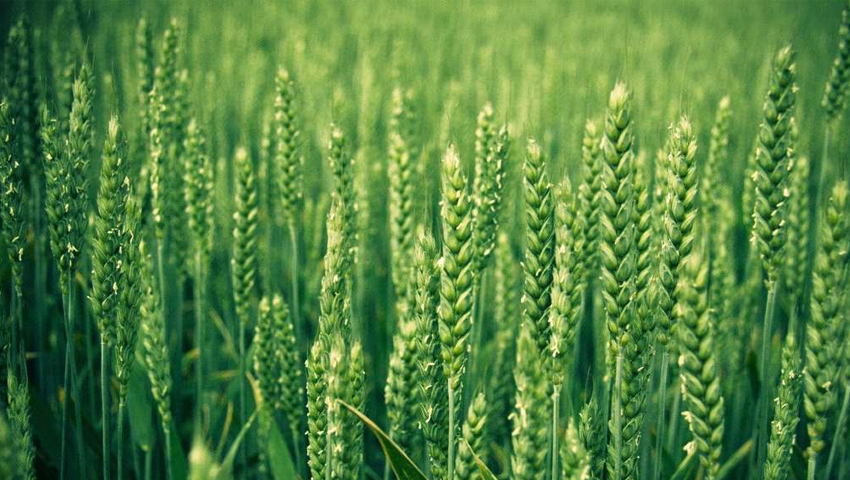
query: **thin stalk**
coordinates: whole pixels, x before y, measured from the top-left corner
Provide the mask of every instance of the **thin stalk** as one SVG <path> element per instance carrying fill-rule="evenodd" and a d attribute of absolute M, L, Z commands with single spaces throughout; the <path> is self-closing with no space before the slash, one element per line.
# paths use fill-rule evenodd
<path fill-rule="evenodd" d="M 195 346 L 198 350 L 198 354 L 196 366 L 196 426 L 200 434 L 200 431 L 203 407 L 203 366 L 204 322 L 205 314 L 204 310 L 205 298 L 205 291 L 203 273 L 203 259 L 200 250 L 195 255 L 195 280 L 194 284 L 195 288 L 194 295 L 196 325 L 195 326 Z"/>
<path fill-rule="evenodd" d="M 298 264 L 299 264 L 297 236 L 294 220 L 289 220 L 288 225 L 291 248 L 290 268 L 291 278 L 291 313 L 293 317 L 293 323 L 295 328 L 296 340 L 301 341 L 301 330 L 299 300 L 299 285 Z"/>
<path fill-rule="evenodd" d="M 383 480 L 389 480 L 390 478 L 390 472 L 391 470 L 390 463 L 387 459 L 384 464 Z"/>
<path fill-rule="evenodd" d="M 807 473 L 807 480 L 815 480 L 816 476 L 816 454 L 812 452 L 808 460 Z"/>
<path fill-rule="evenodd" d="M 551 453 L 551 479 L 556 480 L 560 478 L 560 475 L 558 461 L 559 457 L 558 448 L 558 430 L 559 424 L 560 392 L 560 385 L 553 385 L 552 404 L 552 423 L 551 442 L 552 446 Z"/>
<path fill-rule="evenodd" d="M 292 436 L 294 453 L 296 465 L 296 471 L 301 475 L 303 467 L 302 462 L 302 458 L 300 446 L 300 440 L 301 436 L 298 431 L 296 427 L 291 427 L 291 432 Z"/>
<path fill-rule="evenodd" d="M 332 447 L 331 428 L 325 428 L 326 446 L 326 455 L 325 480 L 332 480 L 332 453 L 333 449 Z M 328 425 L 332 425 L 334 421 L 333 416 L 333 412 L 331 408 L 328 408 L 327 412 L 328 414 Z"/>
<path fill-rule="evenodd" d="M 838 445 L 843 442 L 839 441 L 843 433 L 843 429 L 848 413 L 848 407 L 850 407 L 850 385 L 845 386 L 845 392 L 839 416 L 833 441 L 830 450 L 825 472 L 823 478 L 829 479 L 833 467 Z"/>
<path fill-rule="evenodd" d="M 152 455 L 151 449 L 150 448 L 145 451 L 144 466 L 144 480 L 151 480 Z"/>
<path fill-rule="evenodd" d="M 661 463 L 663 444 L 665 416 L 666 390 L 669 367 L 669 352 L 666 347 L 661 356 L 660 374 L 659 379 L 658 406 L 656 423 L 655 462 L 654 460 L 653 480 L 659 480 L 661 476 Z"/>
<path fill-rule="evenodd" d="M 160 306 L 160 313 L 163 318 L 163 323 L 167 325 L 167 309 L 166 286 L 164 262 L 164 239 L 158 239 L 156 249 L 156 266 L 158 279 L 157 280 L 159 287 L 161 299 Z M 167 477 L 168 480 L 173 479 L 173 473 L 171 463 L 171 449 L 170 424 L 163 421 L 162 427 L 165 439 L 165 458 Z"/>
<path fill-rule="evenodd" d="M 455 425 L 455 406 L 454 391 L 449 379 L 448 386 L 448 424 L 449 429 L 448 434 L 448 462 L 447 466 L 448 474 L 448 480 L 454 480 L 454 467 L 455 447 L 454 443 Z"/>
<path fill-rule="evenodd" d="M 118 407 L 117 419 L 116 442 L 117 468 L 117 480 L 123 480 L 123 444 L 124 416 L 125 402 L 120 401 Z"/>
<path fill-rule="evenodd" d="M 148 445 L 142 446 L 141 444 L 139 449 L 135 448 L 136 445 L 133 439 L 135 439 L 134 430 L 132 423 L 129 424 L 130 429 L 129 442 L 133 465 L 133 479 L 139 479 L 143 478 L 142 465 L 140 462 L 139 450 L 141 450 L 145 447 L 149 447 Z M 125 421 L 123 416 L 126 409 L 126 398 L 123 403 L 119 405 L 119 415 L 120 419 L 119 422 L 123 422 Z M 118 443 L 122 448 L 125 447 L 127 442 L 123 441 L 123 435 L 119 433 L 119 438 L 122 438 L 122 441 Z M 119 430 L 123 428 L 123 424 L 119 424 Z M 123 475 L 122 471 L 119 475 Z"/>
<path fill-rule="evenodd" d="M 820 167 L 818 186 L 816 200 L 817 201 L 823 196 L 827 166 L 829 145 L 830 139 L 831 123 L 827 123 L 824 129 L 824 138 L 822 152 L 822 157 Z"/>
<path fill-rule="evenodd" d="M 72 276 L 69 271 L 67 288 L 63 308 L 65 315 L 65 327 L 66 343 L 63 385 L 62 420 L 62 442 L 60 466 L 60 479 L 65 480 L 65 442 L 67 427 L 67 421 L 68 403 L 70 398 L 75 398 L 74 407 L 75 419 L 77 427 L 75 431 L 76 435 L 77 451 L 81 478 L 87 478 L 85 457 L 81 426 L 81 409 L 77 394 L 78 390 L 76 378 L 76 362 L 73 344 L 74 318 L 74 284 Z"/>
<path fill-rule="evenodd" d="M 173 480 L 173 471 L 171 463 L 171 444 L 170 429 L 170 425 L 163 421 L 163 431 L 165 439 L 165 457 L 167 480 Z"/>
<path fill-rule="evenodd" d="M 472 348 L 470 352 L 470 361 L 471 367 L 468 371 L 466 377 L 468 387 L 466 392 L 474 392 L 477 387 L 477 381 L 479 378 L 479 371 L 480 351 L 482 347 L 483 339 L 484 293 L 486 290 L 487 269 L 481 272 L 480 281 L 475 289 L 476 292 L 473 313 L 472 336 L 471 341 Z"/>
<path fill-rule="evenodd" d="M 245 374 L 245 323 L 240 319 L 239 324 L 239 350 L 240 354 L 239 367 L 239 399 L 240 417 L 243 422 L 247 421 L 246 412 Z M 244 444 L 239 447 L 240 464 L 244 467 L 246 464 L 246 452 L 245 452 Z"/>
<path fill-rule="evenodd" d="M 109 388 L 108 368 L 109 345 L 101 340 L 101 363 L 100 367 L 101 379 L 101 420 L 102 442 L 102 450 L 103 480 L 109 480 L 110 476 L 109 461 Z"/>
<path fill-rule="evenodd" d="M 83 323 L 85 326 L 85 334 L 84 338 L 86 358 L 86 366 L 81 377 L 88 375 L 87 382 L 89 390 L 89 396 L 90 418 L 94 419 L 97 418 L 97 398 L 96 371 L 95 354 L 93 351 L 93 345 L 96 341 L 91 341 L 94 337 L 92 331 L 92 322 L 84 319 Z"/>
<path fill-rule="evenodd" d="M 766 304 L 762 335 L 762 348 L 760 362 L 760 372 L 761 390 L 758 403 L 758 424 L 757 447 L 756 452 L 758 465 L 762 464 L 766 458 L 768 419 L 769 415 L 768 411 L 770 399 L 770 386 L 769 375 L 767 371 L 769 351 L 774 313 L 776 305 L 778 288 L 776 282 L 769 288 Z M 757 474 L 757 478 L 762 478 L 764 472 L 760 469 L 760 473 Z"/>
<path fill-rule="evenodd" d="M 70 303 L 70 284 L 67 292 L 63 297 L 63 309 L 65 328 L 65 335 L 66 339 L 65 346 L 63 383 L 63 396 L 61 408 L 60 467 L 60 480 L 65 480 L 65 462 L 66 456 L 65 449 L 67 442 L 65 441 L 66 437 L 68 403 L 69 399 L 70 368 L 72 347 L 72 330 L 68 313 L 68 307 Z"/>
<path fill-rule="evenodd" d="M 618 354 L 616 362 L 616 368 L 613 397 L 612 402 L 614 433 L 615 460 L 614 471 L 614 480 L 620 480 L 622 477 L 622 464 L 621 460 L 622 450 L 622 423 L 621 416 L 622 400 L 621 396 L 622 380 L 622 366 L 623 358 L 622 354 Z"/>
<path fill-rule="evenodd" d="M 33 198 L 33 209 L 32 213 L 34 233 L 34 254 L 35 284 L 35 308 L 36 318 L 35 322 L 36 342 L 35 347 L 40 357 L 46 353 L 43 339 L 47 338 L 45 334 L 45 318 L 44 309 L 46 293 L 45 289 L 46 283 L 46 271 L 44 267 L 44 259 L 41 215 L 41 195 L 40 182 L 33 180 L 32 184 Z M 39 361 L 37 370 L 38 380 L 41 387 L 45 386 L 45 361 Z"/>
<path fill-rule="evenodd" d="M 11 370 L 19 365 L 15 365 L 19 360 L 18 347 L 20 341 L 18 337 L 23 332 L 19 332 L 21 325 L 20 319 L 18 313 L 18 306 L 20 299 L 17 290 L 18 290 L 17 285 L 18 280 L 14 279 L 12 283 L 10 299 L 10 315 L 12 319 L 11 338 L 12 338 L 10 348 L 11 354 L 8 368 Z M 24 364 L 19 367 L 23 368 Z"/>
<path fill-rule="evenodd" d="M 679 413 L 681 401 L 681 388 L 674 388 L 674 396 L 668 431 L 667 450 L 673 452 L 676 448 L 676 444 L 678 437 L 678 427 Z M 676 377 L 674 377 L 674 383 L 677 381 Z M 682 382 L 679 378 L 678 382 Z"/>

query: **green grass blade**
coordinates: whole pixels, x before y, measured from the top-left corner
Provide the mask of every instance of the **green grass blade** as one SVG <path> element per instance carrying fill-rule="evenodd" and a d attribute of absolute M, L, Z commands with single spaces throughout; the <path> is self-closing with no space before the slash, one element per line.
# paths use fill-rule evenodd
<path fill-rule="evenodd" d="M 154 438 L 153 419 L 151 413 L 153 407 L 149 392 L 149 388 L 146 384 L 146 374 L 143 365 L 138 365 L 133 370 L 130 378 L 129 389 L 127 400 L 127 408 L 131 433 L 134 444 L 139 446 L 143 451 L 148 451 L 154 446 Z"/>
<path fill-rule="evenodd" d="M 295 467 L 291 455 L 284 439 L 279 429 L 276 421 L 272 420 L 272 424 L 269 430 L 268 447 L 268 458 L 272 475 L 275 480 L 289 480 L 299 478 L 296 474 Z"/>
<path fill-rule="evenodd" d="M 693 478 L 693 471 L 698 466 L 696 450 L 695 449 L 687 455 L 681 462 L 676 470 L 670 478 L 670 480 L 683 480 Z"/>
<path fill-rule="evenodd" d="M 478 467 L 480 473 L 484 478 L 484 480 L 498 480 L 498 479 L 487 466 L 480 458 L 464 439 L 464 442 L 469 449 L 472 453 L 473 458 L 475 462 Z"/>
<path fill-rule="evenodd" d="M 239 448 L 245 436 L 250 429 L 257 416 L 258 411 L 255 411 L 248 419 L 241 429 L 222 462 L 220 472 L 230 472 L 236 456 L 239 451 Z"/>
<path fill-rule="evenodd" d="M 727 476 L 741 461 L 748 457 L 753 446 L 753 440 L 748 440 L 734 453 L 729 458 L 719 469 L 715 480 L 721 480 Z"/>
<path fill-rule="evenodd" d="M 392 469 L 398 480 L 428 480 L 424 474 L 404 451 L 382 430 L 369 418 L 352 406 L 344 402 L 340 401 L 342 405 L 361 420 L 377 438 L 386 457 L 390 464 Z"/>

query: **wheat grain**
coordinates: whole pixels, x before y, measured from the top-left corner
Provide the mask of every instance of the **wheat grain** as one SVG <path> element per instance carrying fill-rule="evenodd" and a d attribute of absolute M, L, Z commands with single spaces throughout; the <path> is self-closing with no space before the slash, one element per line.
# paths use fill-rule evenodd
<path fill-rule="evenodd" d="M 413 227 L 414 223 L 413 208 L 414 184 L 414 160 L 411 156 L 410 138 L 410 122 L 406 96 L 400 88 L 395 88 L 392 95 L 392 115 L 390 126 L 388 175 L 390 188 L 389 197 L 390 245 L 393 280 L 397 302 L 401 308 L 396 308 L 399 316 L 404 314 L 409 261 L 413 246 Z"/>
<path fill-rule="evenodd" d="M 551 302 L 552 268 L 555 250 L 554 223 L 554 208 L 551 196 L 552 187 L 545 172 L 546 164 L 541 147 L 531 139 L 528 146 L 526 159 L 523 170 L 524 174 L 525 209 L 526 227 L 525 231 L 526 247 L 523 265 L 524 277 L 522 302 L 523 306 L 523 321 L 521 329 L 528 329 L 542 356 L 548 348 L 551 339 L 549 311 Z"/>
<path fill-rule="evenodd" d="M 848 83 L 850 79 L 850 6 L 846 5 L 842 8 L 841 21 L 838 32 L 838 50 L 831 69 L 829 78 L 826 83 L 822 105 L 826 111 L 827 117 L 830 122 L 834 122 L 846 107 Z"/>
<path fill-rule="evenodd" d="M 757 167 L 754 174 L 755 196 L 752 237 L 760 255 L 768 289 L 777 281 L 785 242 L 785 214 L 788 192 L 786 182 L 791 166 L 789 162 L 789 144 L 796 89 L 794 82 L 795 73 L 794 54 L 789 45 L 781 49 L 776 55 L 770 80 L 770 85 L 764 103 L 764 120 L 759 128 L 759 145 L 757 151 Z"/>
<path fill-rule="evenodd" d="M 18 378 L 18 374 L 10 371 L 7 378 L 8 406 L 9 419 L 12 432 L 12 449 L 15 459 L 13 463 L 16 474 L 14 478 L 22 480 L 36 480 L 34 465 L 35 451 L 32 438 L 30 422 L 30 397 L 28 389 L 28 381 L 24 372 L 22 380 Z"/>
<path fill-rule="evenodd" d="M 546 475 L 547 436 L 547 392 L 549 387 L 540 352 L 536 342 L 531 336 L 530 329 L 522 328 L 519 334 L 514 375 L 516 388 L 514 408 L 510 416 L 513 427 L 512 436 L 511 477 L 518 480 L 542 480 Z"/>
<path fill-rule="evenodd" d="M 418 233 L 413 262 L 413 310 L 416 329 L 415 336 L 417 359 L 420 414 L 419 422 L 425 438 L 430 470 L 434 478 L 445 478 L 447 471 L 448 432 L 447 401 L 447 383 L 444 376 L 438 331 L 437 314 L 440 291 L 440 268 L 437 262 L 437 247 L 431 234 L 422 229 Z"/>
<path fill-rule="evenodd" d="M 782 352 L 782 370 L 779 389 L 779 393 L 774 402 L 774 417 L 771 423 L 771 436 L 769 444 L 764 476 L 765 480 L 786 480 L 790 471 L 790 463 L 795 441 L 795 433 L 799 418 L 801 383 L 803 378 L 801 367 L 800 348 L 795 339 L 794 331 L 789 331 Z"/>
<path fill-rule="evenodd" d="M 833 188 L 831 197 L 825 206 L 824 218 L 821 223 L 818 248 L 814 269 L 811 296 L 810 320 L 806 328 L 804 391 L 804 405 L 810 442 L 807 452 L 812 470 L 817 455 L 824 447 L 824 438 L 830 409 L 835 405 L 835 393 L 834 384 L 837 378 L 837 368 L 840 352 L 840 317 L 841 299 L 836 293 L 847 284 L 843 269 L 835 267 L 846 265 L 850 246 L 850 235 L 848 231 L 848 190 L 846 182 L 837 182 Z"/>
<path fill-rule="evenodd" d="M 611 401 L 611 434 L 608 451 L 608 469 L 611 476 L 618 479 L 624 474 L 623 441 L 623 426 L 620 421 L 623 413 L 621 370 L 623 361 L 621 348 L 628 346 L 630 313 L 628 305 L 634 292 L 635 258 L 634 192 L 631 109 L 630 104 L 631 94 L 623 83 L 617 83 L 609 96 L 604 133 L 601 144 L 601 153 L 604 164 L 602 170 L 603 186 L 599 194 L 599 205 L 600 211 L 599 226 L 601 277 L 600 282 L 606 314 L 606 324 L 609 335 L 607 352 L 609 376 L 614 382 L 613 392 L 615 396 Z"/>
<path fill-rule="evenodd" d="M 694 253 L 683 262 L 683 271 L 677 287 L 678 296 L 682 301 L 676 305 L 676 315 L 678 320 L 677 331 L 680 348 L 679 364 L 683 396 L 687 402 L 688 410 L 683 414 L 689 424 L 695 446 L 707 479 L 716 478 L 720 465 L 721 448 L 724 432 L 724 403 L 715 359 L 713 326 L 707 301 L 707 265 L 699 253 Z"/>
<path fill-rule="evenodd" d="M 487 420 L 487 403 L 483 392 L 479 392 L 470 403 L 464 423 L 461 430 L 461 441 L 455 463 L 455 477 L 459 480 L 477 480 L 483 477 L 473 457 L 474 454 L 481 458 L 486 458 L 484 438 L 485 438 L 485 427 Z"/>

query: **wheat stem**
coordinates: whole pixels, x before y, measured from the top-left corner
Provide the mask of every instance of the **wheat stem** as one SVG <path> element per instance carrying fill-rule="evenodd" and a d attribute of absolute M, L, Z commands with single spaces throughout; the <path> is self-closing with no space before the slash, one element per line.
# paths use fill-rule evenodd
<path fill-rule="evenodd" d="M 243 422 L 247 421 L 246 412 L 246 400 L 245 377 L 246 374 L 245 361 L 246 354 L 245 349 L 245 323 L 240 320 L 239 325 L 238 347 L 239 349 L 239 371 L 237 372 L 239 377 L 239 400 L 240 418 Z M 243 466 L 246 465 L 246 454 L 244 446 L 240 450 L 240 460 Z"/>
<path fill-rule="evenodd" d="M 298 253 L 299 254 L 296 229 L 294 220 L 288 221 L 288 228 L 290 237 L 291 249 L 291 266 L 290 270 L 291 276 L 291 297 L 290 302 L 291 306 L 292 320 L 295 327 L 296 338 L 300 341 L 302 337 L 301 329 L 299 299 Z"/>
<path fill-rule="evenodd" d="M 448 480 L 454 480 L 454 467 L 455 447 L 454 443 L 455 429 L 455 398 L 451 380 L 449 380 L 447 389 L 448 393 L 448 424 L 448 461 L 447 466 Z"/>
<path fill-rule="evenodd" d="M 174 476 L 171 459 L 171 442 L 170 427 L 164 419 L 162 424 L 165 442 L 165 450 L 166 476 L 167 480 L 173 480 Z"/>
<path fill-rule="evenodd" d="M 837 423 L 836 424 L 836 430 L 833 441 L 831 446 L 825 471 L 823 478 L 826 479 L 830 478 L 831 473 L 837 451 L 837 447 L 842 442 L 838 441 L 842 436 L 848 413 L 848 409 L 850 406 L 850 386 L 845 386 L 845 393 Z"/>
<path fill-rule="evenodd" d="M 558 385 L 555 385 L 552 397 L 552 409 L 551 442 L 552 446 L 551 451 L 551 479 L 556 480 L 560 478 L 559 473 L 558 458 L 559 460 L 558 434 L 560 399 L 561 392 Z"/>
<path fill-rule="evenodd" d="M 196 367 L 196 423 L 200 427 L 204 402 L 203 399 L 203 378 L 204 326 L 205 322 L 204 301 L 205 291 L 203 273 L 203 255 L 199 249 L 195 254 L 195 289 L 194 294 L 196 330 L 195 346 L 198 350 L 198 355 Z"/>
<path fill-rule="evenodd" d="M 108 370 L 109 344 L 101 340 L 101 363 L 100 367 L 101 381 L 101 408 L 102 454 L 103 480 L 109 480 L 110 477 L 109 466 L 109 399 Z"/>
<path fill-rule="evenodd" d="M 124 402 L 119 402 L 118 408 L 117 419 L 118 424 L 116 432 L 117 452 L 116 450 L 117 458 L 117 480 L 123 480 L 123 446 L 124 414 L 125 406 Z"/>
<path fill-rule="evenodd" d="M 144 465 L 144 480 L 151 480 L 152 460 L 152 449 L 145 450 Z"/>
<path fill-rule="evenodd" d="M 73 313 L 74 291 L 75 287 L 72 274 L 68 273 L 67 280 L 66 298 L 64 307 L 66 315 L 65 327 L 66 339 L 65 364 L 63 384 L 62 443 L 62 455 L 60 463 L 60 479 L 65 479 L 65 457 L 64 452 L 67 421 L 67 407 L 69 398 L 74 398 L 74 412 L 75 416 L 78 458 L 81 478 L 87 478 L 85 456 L 81 427 L 81 414 L 76 377 L 76 362 L 73 344 L 74 317 Z"/>
<path fill-rule="evenodd" d="M 757 417 L 759 421 L 757 437 L 757 453 L 758 465 L 762 464 L 766 456 L 767 442 L 767 435 L 769 420 L 769 402 L 771 398 L 770 389 L 771 384 L 769 376 L 767 372 L 769 351 L 772 335 L 772 326 L 774 319 L 777 300 L 778 285 L 775 281 L 771 286 L 768 292 L 765 311 L 762 334 L 762 345 L 759 371 L 761 386 L 761 390 Z M 763 471 L 760 470 L 759 477 L 763 476 Z"/>
<path fill-rule="evenodd" d="M 61 433 L 60 440 L 61 444 L 60 455 L 60 480 L 65 480 L 65 474 L 66 443 L 67 414 L 69 397 L 70 369 L 72 346 L 72 331 L 68 312 L 70 300 L 70 280 L 69 285 L 68 292 L 63 295 L 63 311 L 65 319 L 65 335 L 66 339 L 65 346 L 64 364 L 63 387 L 63 398 L 61 408 Z"/>
<path fill-rule="evenodd" d="M 808 460 L 807 465 L 807 477 L 806 475 L 807 480 L 815 480 L 816 476 L 816 455 L 811 455 Z"/>
<path fill-rule="evenodd" d="M 622 478 L 622 427 L 621 423 L 622 395 L 621 389 L 622 385 L 623 354 L 619 354 L 616 359 L 616 365 L 614 385 L 614 392 L 611 405 L 613 411 L 612 416 L 615 454 L 614 455 L 613 480 L 618 480 Z"/>
<path fill-rule="evenodd" d="M 653 479 L 658 480 L 661 478 L 661 463 L 663 444 L 665 416 L 666 391 L 669 368 L 669 351 L 665 348 L 661 356 L 661 360 L 659 381 L 658 404 L 656 430 L 655 456 Z"/>

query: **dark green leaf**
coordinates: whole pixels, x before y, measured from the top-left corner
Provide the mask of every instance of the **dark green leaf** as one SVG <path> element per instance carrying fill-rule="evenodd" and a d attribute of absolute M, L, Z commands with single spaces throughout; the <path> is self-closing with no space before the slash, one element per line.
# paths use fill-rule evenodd
<path fill-rule="evenodd" d="M 693 477 L 693 471 L 698 464 L 696 451 L 694 450 L 688 454 L 686 458 L 682 460 L 677 469 L 670 478 L 670 480 L 685 480 Z"/>
<path fill-rule="evenodd" d="M 719 469 L 715 480 L 721 480 L 727 476 L 743 459 L 747 458 L 752 448 L 753 444 L 753 440 L 748 440 L 734 453 L 729 458 Z"/>
<path fill-rule="evenodd" d="M 278 427 L 277 422 L 271 418 L 268 439 L 268 456 L 271 472 L 275 480 L 290 480 L 296 478 L 295 467 L 291 457 L 290 452 Z"/>
<path fill-rule="evenodd" d="M 338 401 L 347 409 L 361 420 L 372 432 L 376 436 L 389 463 L 398 480 L 427 480 L 425 476 L 410 458 L 397 444 L 370 419 L 353 407 L 344 402 Z"/>
<path fill-rule="evenodd" d="M 466 445 L 471 451 L 475 462 L 478 467 L 479 471 L 485 480 L 499 480 L 490 470 L 469 445 L 465 440 L 463 440 Z"/>
<path fill-rule="evenodd" d="M 170 462 L 173 476 L 173 480 L 185 480 L 187 477 L 187 472 L 186 457 L 182 449 L 179 436 L 176 433 L 173 428 L 170 431 L 170 437 L 171 445 L 168 462 Z"/>
<path fill-rule="evenodd" d="M 140 447 L 143 451 L 148 451 L 152 448 L 155 437 L 153 428 L 152 413 L 152 404 L 146 377 L 144 366 L 138 363 L 132 371 L 129 383 L 129 391 L 127 401 L 127 408 L 131 433 L 134 443 Z"/>

